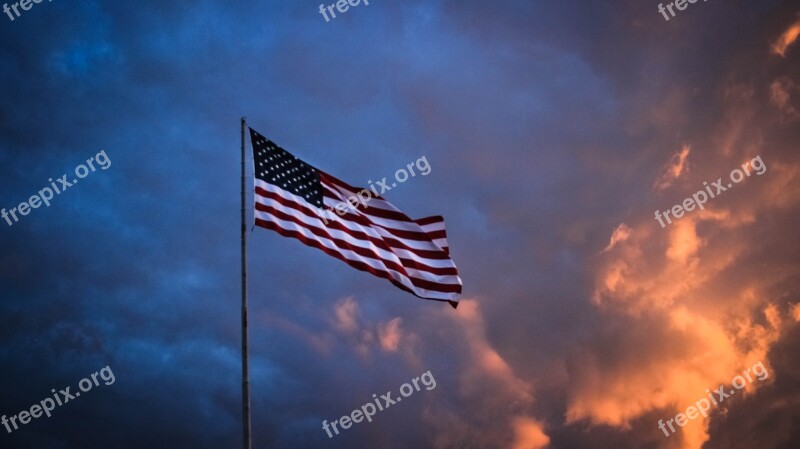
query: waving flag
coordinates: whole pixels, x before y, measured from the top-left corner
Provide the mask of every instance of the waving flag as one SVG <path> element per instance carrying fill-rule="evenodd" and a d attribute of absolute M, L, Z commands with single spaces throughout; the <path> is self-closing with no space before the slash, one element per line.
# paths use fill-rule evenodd
<path fill-rule="evenodd" d="M 355 268 L 388 280 L 396 286 L 421 298 L 446 301 L 455 307 L 462 289 L 462 283 L 456 266 L 450 257 L 443 217 L 437 216 L 413 220 L 380 196 L 347 208 L 345 213 L 331 211 L 336 206 L 365 189 L 354 187 L 304 162 L 250 128 L 250 133 L 254 154 L 255 178 L 255 223 L 259 226 L 299 240 L 307 245 L 321 250 Z"/>

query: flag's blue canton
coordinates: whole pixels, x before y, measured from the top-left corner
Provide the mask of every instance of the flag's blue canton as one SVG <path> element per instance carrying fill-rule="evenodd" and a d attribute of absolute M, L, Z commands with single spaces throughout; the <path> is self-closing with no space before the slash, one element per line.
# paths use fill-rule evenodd
<path fill-rule="evenodd" d="M 256 132 L 250 128 L 251 139 L 254 149 L 254 162 L 255 174 L 257 178 L 274 185 L 303 198 L 309 203 L 321 208 L 323 207 L 323 190 L 318 171 L 312 166 L 299 159 Z"/>

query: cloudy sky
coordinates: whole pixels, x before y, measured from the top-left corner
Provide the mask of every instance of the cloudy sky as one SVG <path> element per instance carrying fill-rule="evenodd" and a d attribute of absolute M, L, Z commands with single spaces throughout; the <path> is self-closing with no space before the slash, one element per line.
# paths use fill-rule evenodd
<path fill-rule="evenodd" d="M 258 228 L 249 235 L 253 448 L 696 449 L 800 448 L 800 41 L 800 4 L 789 0 L 696 2 L 665 21 L 655 0 L 579 1 L 372 0 L 326 22 L 317 3 L 303 1 L 85 2 L 59 0 L 0 16 L 0 207 L 10 210 L 103 150 L 110 163 L 26 215 L 0 222 L 0 414 L 17 419 L 18 429 L 0 427 L 0 447 L 16 449 L 129 448 L 241 448 L 239 220 L 239 118 L 301 158 L 352 184 L 364 186 L 425 155 L 432 168 L 385 195 L 413 217 L 445 216 L 451 251 L 465 285 L 459 309 L 419 299 L 289 238 Z M 429 371 L 437 383 L 330 438 L 321 423 L 330 422 Z M 105 368 L 115 376 L 24 426 L 18 415 L 45 399 Z M 722 386 L 736 393 L 670 432 L 658 428 Z M 655 217 L 700 192 L 715 192 L 702 208 L 677 212 L 663 228 Z M 744 372 L 750 377 L 740 391 L 730 385 Z M 739 183 L 729 182 L 733 170 L 743 174 Z"/>

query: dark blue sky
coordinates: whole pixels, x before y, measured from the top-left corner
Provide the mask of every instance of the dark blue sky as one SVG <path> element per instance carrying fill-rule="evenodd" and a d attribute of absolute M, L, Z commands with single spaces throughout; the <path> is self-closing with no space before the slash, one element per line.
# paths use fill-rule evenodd
<path fill-rule="evenodd" d="M 241 448 L 239 272 L 239 119 L 245 115 L 249 125 L 304 160 L 352 184 L 364 186 L 425 155 L 432 173 L 410 179 L 385 196 L 411 216 L 444 215 L 451 251 L 465 284 L 461 307 L 423 301 L 295 241 L 258 228 L 249 236 L 253 419 L 255 448 L 707 448 L 790 449 L 800 445 L 799 335 L 800 138 L 800 7 L 792 1 L 697 2 L 665 22 L 654 1 L 576 1 L 372 0 L 326 23 L 314 2 L 107 2 L 58 0 L 35 5 L 13 21 L 0 14 L 0 207 L 11 209 L 104 149 L 112 165 L 95 172 L 11 226 L 0 219 L 0 415 L 12 416 L 109 365 L 116 378 L 10 434 L 0 427 L 0 447 L 16 449 L 129 448 Z M 760 360 L 771 376 L 668 438 L 656 426 Z M 665 210 L 758 155 L 768 168 L 662 230 L 652 212 Z M 438 383 L 331 439 L 322 429 L 322 420 L 332 421 L 429 370 Z"/>

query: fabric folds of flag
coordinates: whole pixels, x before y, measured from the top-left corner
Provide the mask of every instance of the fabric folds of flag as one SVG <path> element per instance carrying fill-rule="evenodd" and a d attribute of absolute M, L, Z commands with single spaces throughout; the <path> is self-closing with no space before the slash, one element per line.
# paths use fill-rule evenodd
<path fill-rule="evenodd" d="M 462 289 L 462 284 L 456 265 L 450 257 L 444 221 L 440 215 L 413 220 L 382 197 L 371 192 L 371 199 L 364 204 L 351 202 L 343 215 L 332 210 L 338 204 L 347 204 L 347 199 L 368 190 L 354 187 L 304 162 L 250 128 L 251 143 L 253 147 L 255 175 L 255 224 L 288 237 L 295 238 L 307 245 L 321 250 L 355 268 L 388 280 L 396 286 L 421 298 L 448 302 L 455 307 Z"/>

